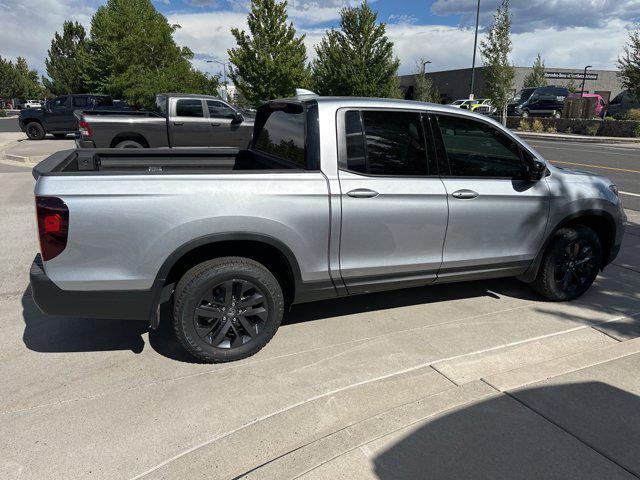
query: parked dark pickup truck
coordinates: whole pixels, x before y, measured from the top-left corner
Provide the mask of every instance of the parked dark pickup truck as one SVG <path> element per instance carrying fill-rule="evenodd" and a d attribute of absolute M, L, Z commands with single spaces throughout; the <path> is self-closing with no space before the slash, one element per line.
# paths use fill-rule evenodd
<path fill-rule="evenodd" d="M 122 110 L 129 107 L 123 102 L 115 103 L 111 97 L 106 95 L 82 94 L 68 94 L 47 102 L 42 108 L 31 108 L 23 109 L 19 116 L 19 124 L 22 131 L 32 140 L 42 140 L 48 132 L 57 137 L 63 137 L 70 133 L 75 133 L 78 128 L 77 118 L 73 115 L 75 110 L 93 111 L 106 110 Z"/>
<path fill-rule="evenodd" d="M 156 96 L 156 112 L 132 112 L 128 115 L 120 113 L 93 111 L 76 112 L 80 127 L 76 137 L 77 148 L 148 148 L 171 147 L 223 147 L 246 148 L 251 140 L 254 122 L 252 118 L 245 119 L 242 114 L 219 98 L 203 95 L 162 93 Z"/>

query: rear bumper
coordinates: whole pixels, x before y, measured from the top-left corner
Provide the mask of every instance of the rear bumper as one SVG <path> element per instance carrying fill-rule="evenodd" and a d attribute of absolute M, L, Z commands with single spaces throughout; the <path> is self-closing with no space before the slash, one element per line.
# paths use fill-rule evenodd
<path fill-rule="evenodd" d="M 72 291 L 60 289 L 45 273 L 39 253 L 33 261 L 30 272 L 30 282 L 33 299 L 40 310 L 44 313 L 52 315 L 57 315 L 108 319 L 141 320 L 149 321 L 152 314 L 152 305 L 154 301 L 152 290 L 86 291 Z"/>

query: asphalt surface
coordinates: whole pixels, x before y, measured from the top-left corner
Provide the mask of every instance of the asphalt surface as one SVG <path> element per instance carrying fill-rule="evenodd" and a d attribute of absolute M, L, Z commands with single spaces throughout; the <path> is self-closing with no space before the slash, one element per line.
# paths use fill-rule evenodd
<path fill-rule="evenodd" d="M 19 132 L 20 130 L 18 123 L 17 116 L 14 118 L 0 118 L 0 132 Z"/>
<path fill-rule="evenodd" d="M 547 159 L 556 165 L 565 168 L 592 172 L 607 177 L 617 185 L 625 208 L 635 210 L 640 210 L 640 148 L 635 146 L 593 144 L 551 141 L 527 140 L 527 142 Z"/>

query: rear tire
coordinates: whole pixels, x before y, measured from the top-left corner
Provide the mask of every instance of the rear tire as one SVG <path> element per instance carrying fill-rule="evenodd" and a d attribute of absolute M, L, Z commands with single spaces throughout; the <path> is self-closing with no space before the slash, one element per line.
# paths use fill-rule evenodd
<path fill-rule="evenodd" d="M 284 313 L 284 300 L 281 287 L 275 277 L 260 263 L 243 257 L 222 257 L 195 266 L 184 275 L 176 287 L 173 325 L 175 334 L 181 345 L 194 357 L 204 362 L 211 363 L 235 361 L 255 354 L 269 342 L 279 327 Z"/>
<path fill-rule="evenodd" d="M 140 142 L 133 140 L 125 140 L 116 144 L 114 148 L 146 148 Z"/>
<path fill-rule="evenodd" d="M 545 253 L 536 278 L 533 283 L 533 287 L 542 295 L 552 301 L 564 301 L 576 299 L 585 293 L 590 287 L 597 276 L 602 262 L 602 247 L 598 236 L 592 229 L 585 227 L 563 228 L 558 231 Z"/>
<path fill-rule="evenodd" d="M 42 125 L 36 121 L 32 121 L 27 124 L 25 128 L 26 133 L 29 139 L 34 140 L 41 140 L 45 137 L 46 133 Z"/>

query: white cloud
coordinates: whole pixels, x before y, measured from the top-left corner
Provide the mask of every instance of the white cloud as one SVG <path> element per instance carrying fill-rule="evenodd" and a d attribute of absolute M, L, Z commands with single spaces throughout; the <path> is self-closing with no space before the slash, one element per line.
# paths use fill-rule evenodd
<path fill-rule="evenodd" d="M 552 28 L 588 27 L 601 29 L 600 34 L 607 33 L 606 27 L 610 21 L 619 20 L 629 23 L 637 21 L 640 16 L 640 0 L 511 0 L 510 5 L 514 32 L 534 31 L 539 29 Z M 477 0 L 436 0 L 431 7 L 432 12 L 439 15 L 461 15 L 461 24 L 467 26 L 475 23 Z M 491 24 L 495 11 L 502 0 L 483 0 L 481 6 L 481 24 L 485 26 Z"/>
<path fill-rule="evenodd" d="M 61 31 L 64 20 L 71 20 L 80 22 L 88 30 L 91 18 L 96 9 L 94 0 L 90 2 L 78 0 L 3 0 L 0 4 L 0 16 L 2 23 L 0 30 L 0 54 L 4 57 L 13 60 L 18 56 L 25 57 L 30 67 L 35 68 L 41 73 L 45 73 L 44 63 L 54 32 Z"/>

